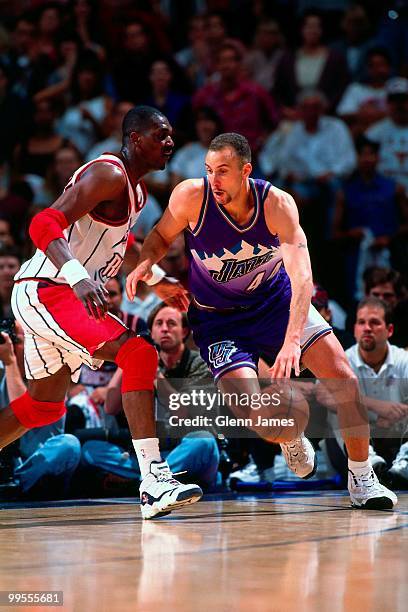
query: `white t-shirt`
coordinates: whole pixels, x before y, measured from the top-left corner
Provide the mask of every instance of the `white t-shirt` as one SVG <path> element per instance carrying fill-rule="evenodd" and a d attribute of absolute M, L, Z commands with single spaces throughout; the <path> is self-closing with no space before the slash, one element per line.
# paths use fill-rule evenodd
<path fill-rule="evenodd" d="M 330 171 L 337 176 L 347 175 L 355 168 L 356 158 L 354 146 L 350 133 L 345 123 L 341 120 L 333 117 L 323 116 L 319 121 L 318 130 L 314 133 L 307 132 L 302 121 L 297 121 L 288 135 L 283 144 L 279 162 L 281 175 L 285 177 L 292 172 L 298 176 L 301 180 L 312 179 Z"/>
<path fill-rule="evenodd" d="M 378 372 L 377 372 L 364 362 L 360 356 L 358 344 L 354 345 L 345 351 L 349 363 L 359 380 L 360 391 L 365 396 L 384 401 L 408 403 L 408 352 L 403 349 L 388 343 L 388 354 L 383 364 Z M 406 424 L 406 419 L 393 425 L 392 430 L 398 430 L 400 427 L 405 428 Z M 376 421 L 377 414 L 369 410 L 369 417 L 371 422 Z"/>
<path fill-rule="evenodd" d="M 385 109 L 386 105 L 386 93 L 385 88 L 374 88 L 366 84 L 358 83 L 351 83 L 346 89 L 336 110 L 338 115 L 348 115 L 357 113 L 363 103 L 374 102 L 378 109 Z"/>
<path fill-rule="evenodd" d="M 397 181 L 408 189 L 408 126 L 399 126 L 393 122 L 391 118 L 386 118 L 372 125 L 367 131 L 366 136 L 370 139 L 379 143 L 381 147 L 380 152 L 379 171 Z"/>
<path fill-rule="evenodd" d="M 295 69 L 296 79 L 301 89 L 315 88 L 319 81 L 327 59 L 328 52 L 324 51 L 318 55 L 307 55 L 300 51 L 297 54 L 295 65 Z"/>
<path fill-rule="evenodd" d="M 408 351 L 388 343 L 388 354 L 383 364 L 378 372 L 377 372 L 364 362 L 360 355 L 358 344 L 354 345 L 345 351 L 348 361 L 354 372 L 360 380 L 360 389 L 364 395 L 380 400 L 398 402 L 404 402 L 408 403 Z"/>
<path fill-rule="evenodd" d="M 96 142 L 96 136 L 95 129 L 91 121 L 83 117 L 81 110 L 83 106 L 92 116 L 96 122 L 100 123 L 106 118 L 106 99 L 102 96 L 82 102 L 78 105 L 69 107 L 57 123 L 57 133 L 71 141 L 80 151 L 84 156 L 88 151 Z"/>
<path fill-rule="evenodd" d="M 349 363 L 359 380 L 359 385 L 362 395 L 379 400 L 391 402 L 401 402 L 408 403 L 408 352 L 403 349 L 388 343 L 388 353 L 385 361 L 378 372 L 377 372 L 364 362 L 360 356 L 358 344 L 354 345 L 345 351 Z M 334 431 L 340 446 L 342 446 L 342 442 L 340 438 L 338 421 L 336 412 L 329 411 L 328 415 L 328 419 Z M 406 426 L 406 419 L 394 424 L 391 429 L 398 435 Z M 369 420 L 372 424 L 376 422 L 377 418 L 377 414 L 368 409 Z"/>
<path fill-rule="evenodd" d="M 201 177 L 205 175 L 205 159 L 207 150 L 200 142 L 193 142 L 184 146 L 176 152 L 169 165 L 169 171 L 185 179 Z"/>

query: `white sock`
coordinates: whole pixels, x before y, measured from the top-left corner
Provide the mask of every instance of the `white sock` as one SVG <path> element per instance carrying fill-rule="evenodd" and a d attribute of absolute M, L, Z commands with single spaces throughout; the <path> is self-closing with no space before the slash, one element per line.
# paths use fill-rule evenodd
<path fill-rule="evenodd" d="M 146 439 L 134 439 L 132 440 L 139 464 L 142 479 L 149 473 L 151 461 L 156 461 L 161 462 L 162 460 L 159 448 L 159 438 L 148 438 Z"/>
<path fill-rule="evenodd" d="M 361 474 L 365 472 L 369 469 L 371 468 L 371 464 L 368 458 L 366 461 L 359 462 L 348 459 L 348 467 L 353 473 L 357 475 Z"/>

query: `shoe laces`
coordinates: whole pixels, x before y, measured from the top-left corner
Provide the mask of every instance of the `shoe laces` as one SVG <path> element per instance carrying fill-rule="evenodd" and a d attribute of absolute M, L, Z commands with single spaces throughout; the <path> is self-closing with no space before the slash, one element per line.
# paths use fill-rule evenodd
<path fill-rule="evenodd" d="M 158 482 L 164 482 L 176 485 L 177 485 L 181 484 L 173 477 L 176 476 L 181 475 L 187 473 L 187 471 L 179 471 L 181 472 L 172 473 L 170 469 L 168 468 L 162 468 L 164 469 L 160 470 L 158 474 L 156 474 L 156 478 Z"/>
<path fill-rule="evenodd" d="M 307 455 L 304 449 L 303 449 L 301 441 L 291 442 L 292 443 L 285 444 L 285 448 L 288 452 L 288 463 L 291 465 L 295 465 L 302 462 L 307 460 Z"/>
<path fill-rule="evenodd" d="M 364 487 L 364 488 L 369 487 L 373 487 L 379 484 L 378 480 L 372 468 L 370 468 L 370 471 L 359 474 L 355 474 L 351 469 L 350 472 L 356 486 L 361 488 Z"/>

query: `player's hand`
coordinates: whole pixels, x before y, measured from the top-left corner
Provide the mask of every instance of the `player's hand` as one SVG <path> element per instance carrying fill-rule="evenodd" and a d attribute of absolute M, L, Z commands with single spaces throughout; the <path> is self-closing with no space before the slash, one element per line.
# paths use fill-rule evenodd
<path fill-rule="evenodd" d="M 0 345 L 0 359 L 4 364 L 6 366 L 12 365 L 16 360 L 13 344 L 9 336 L 6 332 L 0 332 L 2 339 Z"/>
<path fill-rule="evenodd" d="M 301 354 L 300 343 L 292 341 L 286 341 L 283 345 L 273 365 L 269 370 L 272 379 L 286 378 L 290 378 L 292 368 L 294 369 L 296 377 L 300 375 L 300 360 Z"/>
<path fill-rule="evenodd" d="M 187 311 L 189 304 L 189 300 L 188 293 L 181 283 L 175 279 L 170 277 L 164 277 L 161 281 L 154 285 L 152 287 L 157 296 L 169 305 L 183 312 Z"/>
<path fill-rule="evenodd" d="M 104 319 L 108 311 L 108 304 L 107 299 L 108 293 L 103 285 L 90 279 L 84 279 L 73 285 L 73 290 L 77 297 L 84 305 L 90 317 L 97 320 Z"/>
<path fill-rule="evenodd" d="M 106 402 L 107 392 L 107 387 L 98 387 L 91 393 L 90 397 L 96 404 L 100 404 L 102 405 Z"/>
<path fill-rule="evenodd" d="M 151 266 L 147 261 L 140 263 L 127 277 L 126 282 L 126 294 L 129 300 L 132 302 L 136 294 L 137 286 L 138 281 L 148 281 L 152 277 L 152 273 Z"/>

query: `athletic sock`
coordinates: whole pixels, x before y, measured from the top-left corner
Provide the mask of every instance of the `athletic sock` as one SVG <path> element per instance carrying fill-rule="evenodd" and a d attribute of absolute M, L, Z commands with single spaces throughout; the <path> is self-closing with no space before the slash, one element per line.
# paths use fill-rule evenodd
<path fill-rule="evenodd" d="M 162 460 L 159 448 L 159 438 L 148 438 L 146 439 L 134 439 L 132 440 L 139 464 L 142 479 L 149 473 L 151 461 L 156 461 L 161 462 Z"/>
<path fill-rule="evenodd" d="M 359 462 L 348 459 L 348 467 L 353 473 L 357 475 L 361 475 L 362 473 L 366 472 L 371 468 L 371 464 L 368 458 L 366 461 Z"/>

